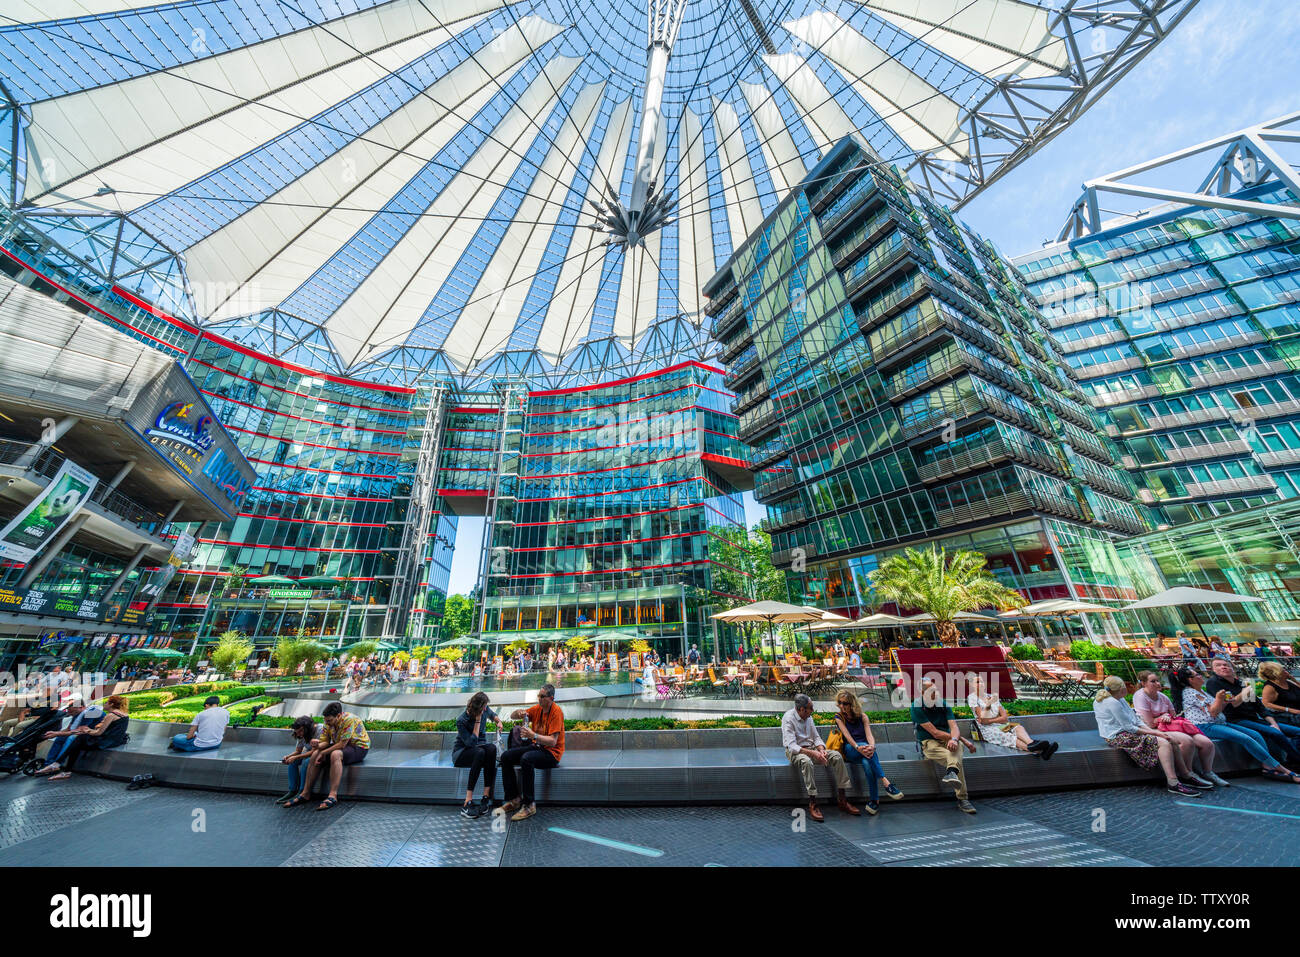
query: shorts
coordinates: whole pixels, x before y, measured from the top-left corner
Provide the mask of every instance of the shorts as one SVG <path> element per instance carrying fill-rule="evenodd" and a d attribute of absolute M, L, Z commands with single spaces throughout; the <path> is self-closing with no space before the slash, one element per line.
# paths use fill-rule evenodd
<path fill-rule="evenodd" d="M 342 757 L 342 764 L 346 766 L 361 763 L 365 758 L 368 753 L 368 749 L 349 743 L 340 750 Z"/>

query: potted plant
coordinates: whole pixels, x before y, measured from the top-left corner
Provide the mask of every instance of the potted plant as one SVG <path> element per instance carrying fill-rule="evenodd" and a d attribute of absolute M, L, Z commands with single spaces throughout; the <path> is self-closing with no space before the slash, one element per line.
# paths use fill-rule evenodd
<path fill-rule="evenodd" d="M 901 607 L 918 609 L 933 616 L 941 645 L 948 647 L 959 646 L 959 634 L 953 619 L 957 613 L 985 608 L 1011 608 L 1026 604 L 1023 597 L 997 580 L 987 569 L 985 556 L 972 550 L 960 549 L 950 552 L 932 544 L 928 549 L 909 548 L 888 558 L 869 576 L 876 591 Z"/>

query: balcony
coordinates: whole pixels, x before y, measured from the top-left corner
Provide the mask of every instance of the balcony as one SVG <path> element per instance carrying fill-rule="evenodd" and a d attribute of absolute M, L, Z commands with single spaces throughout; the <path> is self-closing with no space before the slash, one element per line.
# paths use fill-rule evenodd
<path fill-rule="evenodd" d="M 1265 343 L 1268 339 L 1261 333 L 1253 331 L 1249 333 L 1233 335 L 1220 339 L 1197 343 L 1185 346 L 1175 346 L 1170 351 L 1170 357 L 1175 358 L 1189 358 L 1214 353 L 1231 351 L 1233 349 Z"/>
<path fill-rule="evenodd" d="M 1257 462 L 1266 467 L 1275 467 L 1300 465 L 1300 449 L 1287 449 L 1285 450 L 1264 452 L 1256 454 Z"/>
<path fill-rule="evenodd" d="M 1148 427 L 1152 429 L 1162 430 L 1202 424 L 1215 421 L 1222 421 L 1229 418 L 1228 410 L 1218 407 L 1207 409 L 1190 410 L 1161 416 L 1148 416 L 1146 420 Z"/>
<path fill-rule="evenodd" d="M 725 340 L 732 330 L 736 328 L 745 321 L 746 316 L 742 297 L 737 295 L 732 303 L 714 320 L 712 336 L 719 341 Z"/>
<path fill-rule="evenodd" d="M 1076 373 L 1091 378 L 1109 375 L 1120 372 L 1142 367 L 1144 363 L 1140 356 L 1132 356 L 1106 362 L 1088 364 L 1077 368 Z"/>
<path fill-rule="evenodd" d="M 1071 354 L 1127 340 L 1128 336 L 1126 332 L 1120 329 L 1114 329 L 1106 332 L 1083 338 L 1066 342 L 1063 339 L 1061 343 Z"/>
<path fill-rule="evenodd" d="M 755 482 L 754 496 L 757 501 L 763 504 L 778 500 L 795 489 L 798 483 L 797 472 L 793 469 L 788 469 L 783 471 L 762 473 Z M 772 479 L 765 479 L 766 475 L 774 475 Z"/>
<path fill-rule="evenodd" d="M 775 408 L 768 404 L 762 405 L 740 416 L 737 434 L 741 441 L 752 445 L 754 441 L 779 426 L 780 418 Z"/>
<path fill-rule="evenodd" d="M 885 382 L 885 390 L 888 397 L 894 400 L 922 391 L 939 382 L 969 370 L 977 373 L 982 377 L 1026 398 L 1032 397 L 1032 393 L 1027 384 L 1017 376 L 961 349 L 954 350 L 913 373 L 899 375 Z"/>
<path fill-rule="evenodd" d="M 1165 454 L 1168 461 L 1179 462 L 1250 454 L 1252 448 L 1245 442 L 1239 439 L 1221 442 L 1207 443 L 1184 448 L 1172 448 L 1167 450 Z"/>
<path fill-rule="evenodd" d="M 734 392 L 739 391 L 736 386 L 745 381 L 754 373 L 760 370 L 760 362 L 756 350 L 746 355 L 742 355 L 742 359 L 737 365 L 730 369 L 724 378 L 724 386 Z"/>
<path fill-rule="evenodd" d="M 1050 494 L 1035 488 L 1028 488 L 1027 494 L 1034 507 L 1040 510 L 1064 517 L 1082 521 L 1086 520 L 1083 510 L 1077 499 L 1069 498 Z"/>
<path fill-rule="evenodd" d="M 943 528 L 960 525 L 1029 510 L 1032 506 L 1029 496 L 1024 491 L 1014 491 L 992 496 L 976 502 L 959 505 L 955 504 L 940 508 L 936 504 L 935 517 L 937 526 Z"/>
<path fill-rule="evenodd" d="M 851 297 L 868 291 L 891 276 L 891 267 L 900 264 L 909 256 L 923 261 L 927 256 L 920 247 L 901 232 L 894 232 L 889 238 L 875 247 L 863 258 L 856 261 L 843 277 L 846 296 Z"/>
<path fill-rule="evenodd" d="M 1257 475 L 1198 483 L 1185 483 L 1186 496 L 1195 497 L 1206 497 L 1237 494 L 1276 492 L 1277 488 L 1276 482 L 1270 475 Z"/>
<path fill-rule="evenodd" d="M 724 344 L 720 353 L 720 359 L 726 365 L 733 363 L 736 358 L 744 354 L 746 350 L 753 347 L 752 336 L 746 331 L 745 334 L 739 335 Z"/>
<path fill-rule="evenodd" d="M 733 412 L 738 415 L 743 413 L 770 395 L 768 387 L 765 379 L 761 378 L 752 386 L 741 393 L 737 393 L 733 407 Z"/>
<path fill-rule="evenodd" d="M 1009 357 L 1005 344 L 991 334 L 981 325 L 973 321 L 955 318 L 949 313 L 936 308 L 932 313 L 899 329 L 887 337 L 874 335 L 867 338 L 878 370 L 887 368 L 905 359 L 911 352 L 910 347 L 921 342 L 940 330 L 945 330 L 970 342 L 995 356 L 1005 359 Z"/>
<path fill-rule="evenodd" d="M 1045 387 L 1040 395 L 1043 401 L 1063 418 L 1085 429 L 1091 429 L 1095 428 L 1096 423 L 1090 410 L 1081 405 L 1058 394 L 1049 387 Z M 1112 434 L 1118 436 L 1119 430 L 1112 425 L 1107 425 L 1107 434 Z"/>
<path fill-rule="evenodd" d="M 774 551 L 772 555 L 772 564 L 777 567 L 788 567 L 799 557 L 806 561 L 814 557 L 817 553 L 816 547 L 810 544 L 805 546 Z"/>
<path fill-rule="evenodd" d="M 1102 407 L 1109 407 L 1148 398 L 1157 398 L 1163 395 L 1164 391 L 1160 386 L 1152 384 L 1131 387 L 1122 391 L 1117 391 L 1095 394 L 1091 400 L 1093 404 Z"/>
<path fill-rule="evenodd" d="M 770 531 L 781 531 L 808 523 L 808 514 L 801 505 L 783 512 L 777 518 L 769 518 L 768 527 Z"/>
<path fill-rule="evenodd" d="M 917 474 L 921 481 L 926 483 L 947 479 L 965 472 L 985 467 L 1009 459 L 1060 475 L 1064 471 L 1059 460 L 998 438 L 953 454 L 942 455 L 917 466 Z"/>
<path fill-rule="evenodd" d="M 754 448 L 751 460 L 751 470 L 757 472 L 769 467 L 790 453 L 790 447 L 780 438 L 775 438 L 768 443 L 762 446 Z"/>
<path fill-rule="evenodd" d="M 81 506 L 91 514 L 85 525 L 86 533 L 130 550 L 145 544 L 155 547 L 152 557 L 168 554 L 173 546 L 169 538 L 181 530 L 173 524 L 164 523 L 162 515 L 116 489 L 110 489 L 102 478 Z M 32 457 L 32 444 L 25 440 L 0 440 L 0 472 L 8 476 L 8 493 L 20 493 L 23 505 L 42 493 L 58 472 L 66 459 L 51 448 L 41 449 Z"/>
<path fill-rule="evenodd" d="M 1291 371 L 1291 366 L 1285 361 L 1277 360 L 1246 365 L 1232 368 L 1202 372 L 1189 376 L 1189 382 L 1194 389 L 1222 384 L 1272 376 Z"/>
<path fill-rule="evenodd" d="M 1282 416 L 1300 415 L 1300 398 L 1278 402 L 1246 407 L 1239 410 L 1237 418 L 1257 421 Z"/>

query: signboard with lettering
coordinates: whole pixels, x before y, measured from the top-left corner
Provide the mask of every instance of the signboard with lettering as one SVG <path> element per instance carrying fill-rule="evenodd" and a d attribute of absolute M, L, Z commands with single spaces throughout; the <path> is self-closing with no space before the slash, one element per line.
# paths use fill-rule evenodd
<path fill-rule="evenodd" d="M 65 460 L 48 485 L 16 516 L 0 532 L 0 556 L 20 562 L 29 562 L 64 526 L 87 500 L 99 481 L 95 475 L 68 460 Z"/>
<path fill-rule="evenodd" d="M 268 597 L 275 600 L 288 599 L 306 599 L 312 597 L 312 591 L 309 589 L 293 588 L 272 588 L 268 590 Z"/>
<path fill-rule="evenodd" d="M 103 603 L 96 600 L 37 589 L 24 589 L 12 587 L 0 587 L 0 612 L 74 619 L 85 621 L 114 622 L 133 627 L 144 621 L 144 608 L 131 608 L 121 603 Z"/>

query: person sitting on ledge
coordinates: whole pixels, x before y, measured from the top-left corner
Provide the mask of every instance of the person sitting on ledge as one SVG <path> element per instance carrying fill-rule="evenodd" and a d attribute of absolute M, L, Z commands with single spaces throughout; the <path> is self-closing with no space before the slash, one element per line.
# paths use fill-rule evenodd
<path fill-rule="evenodd" d="M 488 695 L 480 691 L 471 696 L 463 713 L 456 719 L 457 735 L 452 751 L 453 767 L 470 769 L 465 800 L 460 812 L 466 818 L 475 819 L 490 810 L 496 774 L 496 745 L 487 740 L 487 722 L 495 721 L 499 733 L 502 728 L 501 718 L 490 708 Z M 481 772 L 484 782 L 481 805 L 474 805 L 472 795 Z"/>
<path fill-rule="evenodd" d="M 72 732 L 72 739 L 56 763 L 49 764 L 34 773 L 41 776 L 48 775 L 50 780 L 64 780 L 71 777 L 71 772 L 81 754 L 88 750 L 106 750 L 120 746 L 127 741 L 128 709 L 127 699 L 119 695 L 111 695 L 103 702 L 104 716 L 92 727 L 81 727 Z"/>
<path fill-rule="evenodd" d="M 290 727 L 292 737 L 296 745 L 294 751 L 281 759 L 288 767 L 289 790 L 275 802 L 284 806 L 301 792 L 306 780 L 306 771 L 314 749 L 318 742 L 318 729 L 314 720 L 309 716 L 298 716 Z"/>
<path fill-rule="evenodd" d="M 923 756 L 929 761 L 944 765 L 946 769 L 939 783 L 954 787 L 958 809 L 973 815 L 977 811 L 969 800 L 960 750 L 963 744 L 973 753 L 975 749 L 974 744 L 962 738 L 954 713 L 933 681 L 925 681 L 920 696 L 911 706 L 911 717 Z"/>
<path fill-rule="evenodd" d="M 204 709 L 195 715 L 187 732 L 174 735 L 168 748 L 183 752 L 195 752 L 216 749 L 222 744 L 225 730 L 230 721 L 230 714 L 220 703 L 220 698 L 216 695 L 209 695 L 204 702 Z"/>
<path fill-rule="evenodd" d="M 63 727 L 59 730 L 45 732 L 44 739 L 55 741 L 48 752 L 43 766 L 56 764 L 78 733 L 78 729 L 94 727 L 103 717 L 104 713 L 103 709 L 95 705 L 86 706 L 81 695 L 74 692 L 66 708 L 66 716 Z"/>
<path fill-rule="evenodd" d="M 1193 787 L 1208 788 L 1216 785 L 1227 786 L 1228 782 L 1216 775 L 1213 770 L 1216 755 L 1214 744 L 1195 723 L 1176 716 L 1172 702 L 1162 691 L 1162 681 L 1159 672 L 1143 671 L 1138 674 L 1139 686 L 1132 698 L 1133 709 L 1143 724 L 1166 733 L 1180 752 L 1184 765 L 1190 770 L 1194 751 L 1199 754 L 1204 777 L 1188 770 L 1187 779 Z"/>
<path fill-rule="evenodd" d="M 1229 724 L 1223 714 L 1228 698 L 1227 693 L 1220 689 L 1212 698 L 1203 688 L 1205 676 L 1191 668 L 1183 668 L 1172 673 L 1171 690 L 1175 706 L 1181 705 L 1184 718 L 1198 727 L 1204 735 L 1214 741 L 1231 741 L 1239 745 L 1262 764 L 1261 772 L 1264 776 L 1293 783 L 1300 783 L 1300 775 L 1289 770 L 1270 752 L 1267 742 L 1258 732 L 1240 725 Z"/>
<path fill-rule="evenodd" d="M 555 689 L 553 684 L 546 683 L 538 690 L 538 703 L 530 708 L 517 710 L 510 715 L 514 720 L 527 719 L 527 723 L 520 728 L 520 733 L 526 744 L 508 749 L 501 755 L 502 780 L 506 800 L 501 813 L 513 813 L 511 821 L 522 821 L 536 814 L 534 794 L 534 773 L 537 768 L 547 769 L 557 767 L 564 752 L 564 719 L 562 709 L 554 703 Z M 516 781 L 516 765 L 519 769 L 519 782 Z"/>
<path fill-rule="evenodd" d="M 876 744 L 869 720 L 863 711 L 859 700 L 853 692 L 841 691 L 836 698 L 838 712 L 835 718 L 836 726 L 842 738 L 842 751 L 845 761 L 850 764 L 865 764 L 869 789 L 869 800 L 863 809 L 873 816 L 879 811 L 879 782 L 892 800 L 902 799 L 905 795 L 885 776 L 876 753 Z"/>
<path fill-rule="evenodd" d="M 1059 744 L 1041 739 L 1033 739 L 1023 725 L 1012 721 L 1009 714 L 998 697 L 987 691 L 984 676 L 975 672 L 968 675 L 968 687 L 972 689 L 966 701 L 979 728 L 980 736 L 989 744 L 1035 754 L 1044 760 L 1049 760 L 1059 747 Z"/>
<path fill-rule="evenodd" d="M 1276 754 L 1275 747 L 1282 748 L 1288 760 L 1295 761 L 1300 760 L 1300 727 L 1279 724 L 1255 697 L 1253 684 L 1245 685 L 1236 675 L 1231 662 L 1218 658 L 1211 663 L 1213 674 L 1206 684 L 1206 691 L 1212 695 L 1221 690 L 1225 692 L 1227 702 L 1223 712 L 1229 724 L 1257 731 L 1270 745 L 1270 750 Z"/>
<path fill-rule="evenodd" d="M 317 806 L 316 811 L 329 810 L 338 804 L 337 794 L 344 767 L 360 763 L 367 757 L 370 744 L 369 735 L 358 716 L 344 712 L 339 701 L 333 701 L 325 706 L 323 713 L 325 724 L 314 755 L 309 759 L 303 791 L 282 806 L 291 808 L 307 802 L 316 779 L 328 769 L 330 784 L 328 796 Z"/>
<path fill-rule="evenodd" d="M 1265 682 L 1259 696 L 1266 713 L 1281 723 L 1292 725 L 1300 724 L 1300 686 L 1279 661 L 1264 661 L 1258 665 L 1258 675 Z"/>
<path fill-rule="evenodd" d="M 1152 771 L 1158 763 L 1165 773 L 1168 792 L 1188 797 L 1201 797 L 1201 791 L 1180 780 L 1188 774 L 1180 751 L 1167 733 L 1145 725 L 1125 700 L 1126 686 L 1122 678 L 1108 674 L 1096 695 L 1093 706 L 1099 734 L 1109 745 L 1122 751 L 1141 768 Z"/>
<path fill-rule="evenodd" d="M 815 766 L 827 766 L 835 780 L 837 805 L 842 812 L 857 817 L 861 811 L 847 800 L 847 790 L 851 784 L 843 755 L 837 750 L 828 750 L 815 728 L 812 701 L 806 694 L 799 693 L 794 697 L 794 707 L 784 714 L 781 721 L 782 743 L 790 763 L 798 771 L 809 802 L 808 812 L 813 821 L 821 822 L 825 819 L 816 804 L 817 792 Z"/>

